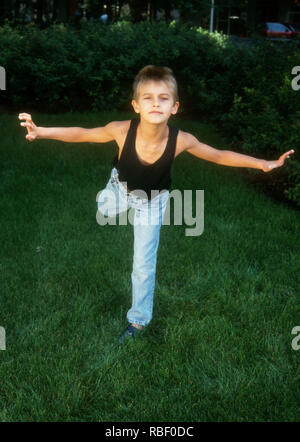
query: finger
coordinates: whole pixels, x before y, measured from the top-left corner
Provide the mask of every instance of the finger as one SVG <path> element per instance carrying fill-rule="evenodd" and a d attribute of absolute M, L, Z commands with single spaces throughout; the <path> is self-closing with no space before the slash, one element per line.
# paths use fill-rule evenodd
<path fill-rule="evenodd" d="M 293 149 L 285 153 L 285 155 L 290 155 L 294 153 L 294 150 Z"/>
<path fill-rule="evenodd" d="M 20 113 L 18 117 L 20 118 L 18 119 L 30 119 L 32 118 L 30 114 L 26 113 Z"/>
<path fill-rule="evenodd" d="M 28 118 L 22 117 L 18 119 L 23 120 L 25 120 L 25 122 L 29 122 L 29 123 L 33 124 L 33 122 L 31 118 Z"/>
<path fill-rule="evenodd" d="M 29 126 L 33 127 L 33 125 L 29 122 L 25 121 L 27 122 L 21 122 L 20 125 L 23 126 L 28 127 Z"/>
<path fill-rule="evenodd" d="M 32 120 L 31 119 L 27 119 L 23 118 L 25 119 L 25 124 L 29 124 L 28 123 L 32 125 L 33 127 L 34 124 Z M 21 123 L 20 123 L 21 125 L 23 124 Z"/>
<path fill-rule="evenodd" d="M 27 122 L 23 123 L 25 122 L 21 123 L 20 124 L 20 125 L 25 127 L 30 130 L 33 130 L 33 125 Z"/>
<path fill-rule="evenodd" d="M 290 158 L 290 154 L 291 156 L 294 152 L 295 151 L 290 151 L 286 154 L 286 158 Z"/>
<path fill-rule="evenodd" d="M 26 139 L 29 141 L 33 141 L 34 140 L 34 136 L 33 138 L 32 136 L 28 134 L 27 136 L 26 134 Z"/>
<path fill-rule="evenodd" d="M 289 158 L 292 153 L 294 153 L 294 151 L 292 150 L 290 151 L 289 151 L 283 154 L 280 158 L 283 160 L 286 160 L 284 159 Z"/>

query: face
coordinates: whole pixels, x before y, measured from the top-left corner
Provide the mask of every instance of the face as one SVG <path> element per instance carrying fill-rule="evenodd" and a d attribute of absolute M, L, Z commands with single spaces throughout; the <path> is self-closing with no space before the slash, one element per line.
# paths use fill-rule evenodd
<path fill-rule="evenodd" d="M 141 117 L 148 122 L 157 123 L 161 123 L 168 120 L 172 114 L 176 114 L 180 103 L 178 101 L 174 103 L 174 98 L 172 90 L 167 82 L 149 80 L 149 81 L 142 83 L 139 88 L 139 92 L 137 100 L 132 100 L 132 104 L 136 113 L 140 113 Z"/>

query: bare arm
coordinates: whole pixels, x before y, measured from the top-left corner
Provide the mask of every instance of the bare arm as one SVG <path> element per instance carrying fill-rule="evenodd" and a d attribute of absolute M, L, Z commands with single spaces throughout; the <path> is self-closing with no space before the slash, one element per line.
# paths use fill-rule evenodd
<path fill-rule="evenodd" d="M 263 170 L 263 165 L 264 161 L 263 159 L 259 159 L 246 155 L 234 152 L 232 151 L 222 150 L 220 151 L 221 153 L 220 158 L 218 164 L 235 167 L 243 167 L 259 169 Z"/>
<path fill-rule="evenodd" d="M 49 128 L 36 126 L 32 120 L 31 115 L 26 113 L 19 113 L 19 120 L 25 120 L 25 122 L 20 123 L 20 125 L 26 127 L 27 131 L 26 139 L 30 141 L 37 139 L 52 139 L 61 141 L 74 143 L 75 142 L 88 142 L 103 143 L 115 140 L 115 131 L 118 126 L 118 122 L 112 122 L 103 127 L 99 127 L 91 129 L 87 129 L 79 127 L 53 127 Z"/>
<path fill-rule="evenodd" d="M 197 138 L 190 134 L 186 133 L 185 135 L 186 141 L 186 151 L 199 158 L 217 163 L 217 164 L 235 167 L 243 167 L 260 169 L 266 172 L 283 165 L 286 158 L 290 158 L 288 157 L 295 152 L 293 149 L 281 155 L 278 160 L 270 161 L 259 159 L 246 155 L 226 150 L 219 150 L 198 141 Z"/>

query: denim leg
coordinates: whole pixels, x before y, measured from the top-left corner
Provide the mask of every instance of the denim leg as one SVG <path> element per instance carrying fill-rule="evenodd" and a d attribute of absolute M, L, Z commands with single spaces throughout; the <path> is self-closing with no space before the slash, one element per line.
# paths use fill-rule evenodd
<path fill-rule="evenodd" d="M 132 305 L 127 314 L 127 320 L 131 323 L 135 323 L 144 326 L 148 324 L 152 319 L 153 303 L 155 284 L 157 253 L 159 243 L 161 227 L 164 213 L 168 199 L 169 193 L 167 192 L 156 198 L 153 204 L 149 203 L 143 204 L 140 208 L 136 208 L 134 223 L 134 247 L 133 268 L 131 276 L 132 284 Z"/>
<path fill-rule="evenodd" d="M 134 208 L 134 244 L 133 267 L 131 276 L 132 284 L 132 305 L 127 314 L 127 318 L 129 322 L 139 324 L 145 326 L 152 320 L 153 301 L 155 284 L 157 253 L 160 236 L 160 231 L 165 211 L 169 197 L 168 191 L 161 194 L 149 201 L 140 198 L 128 193 L 119 181 L 117 170 L 113 167 L 110 178 L 105 188 L 97 198 L 98 210 L 106 217 L 114 217 L 119 214 L 126 212 L 130 208 Z"/>
<path fill-rule="evenodd" d="M 98 211 L 106 217 L 113 218 L 122 213 L 127 211 L 129 207 L 128 203 L 128 199 L 125 192 L 124 192 L 118 179 L 118 175 L 117 170 L 113 167 L 110 178 L 106 185 L 105 189 L 103 189 L 97 198 Z M 101 219 L 99 217 L 99 224 L 102 225 Z"/>

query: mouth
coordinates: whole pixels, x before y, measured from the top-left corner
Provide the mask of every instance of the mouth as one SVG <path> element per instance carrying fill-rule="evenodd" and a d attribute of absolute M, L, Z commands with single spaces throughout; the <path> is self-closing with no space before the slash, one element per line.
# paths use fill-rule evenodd
<path fill-rule="evenodd" d="M 149 113 L 153 114 L 162 114 L 162 112 L 156 111 L 153 111 Z"/>

